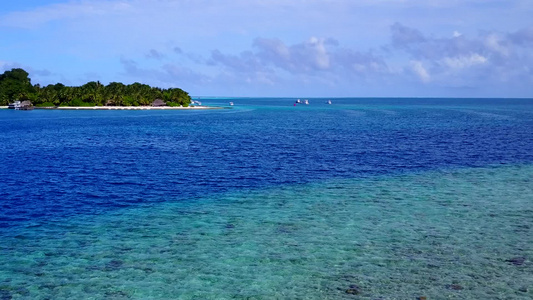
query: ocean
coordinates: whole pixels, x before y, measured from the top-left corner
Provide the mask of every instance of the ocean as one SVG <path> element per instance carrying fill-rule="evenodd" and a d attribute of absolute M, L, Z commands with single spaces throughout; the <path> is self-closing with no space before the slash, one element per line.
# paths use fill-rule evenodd
<path fill-rule="evenodd" d="M 201 98 L 202 105 L 227 107 L 221 110 L 173 111 L 108 111 L 0 110 L 0 177 L 0 299 L 533 299 L 533 99 L 333 98 L 331 106 L 322 98 L 309 98 L 309 105 L 295 104 L 295 98 Z"/>

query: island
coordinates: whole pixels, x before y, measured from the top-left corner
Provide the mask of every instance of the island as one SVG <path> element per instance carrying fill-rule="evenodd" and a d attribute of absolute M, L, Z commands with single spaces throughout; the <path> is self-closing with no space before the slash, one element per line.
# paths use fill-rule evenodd
<path fill-rule="evenodd" d="M 57 109 L 181 109 L 194 107 L 199 108 L 211 108 L 209 107 L 202 107 L 200 102 L 192 100 L 188 93 L 179 88 L 170 88 L 164 89 L 139 83 L 125 84 L 118 82 L 114 82 L 104 85 L 98 81 L 92 81 L 80 86 L 66 86 L 62 83 L 52 84 L 43 87 L 38 84 L 32 85 L 29 73 L 20 68 L 15 68 L 0 75 L 0 107 L 18 108 L 22 107 L 28 109 L 32 108 Z"/>

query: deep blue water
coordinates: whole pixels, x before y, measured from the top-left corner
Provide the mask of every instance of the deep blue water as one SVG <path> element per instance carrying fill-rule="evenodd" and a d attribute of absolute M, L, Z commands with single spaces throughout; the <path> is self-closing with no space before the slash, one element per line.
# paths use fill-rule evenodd
<path fill-rule="evenodd" d="M 203 104 L 227 106 L 229 100 L 236 104 L 232 109 L 201 111 L 52 111 L 36 110 L 27 112 L 0 110 L 0 151 L 3 155 L 0 170 L 2 185 L 0 192 L 0 226 L 3 232 L 17 226 L 35 225 L 42 221 L 75 215 L 100 213 L 123 207 L 143 205 L 164 201 L 193 201 L 201 196 L 241 189 L 253 189 L 292 184 L 315 182 L 335 178 L 355 178 L 438 169 L 529 163 L 533 163 L 533 99 L 333 99 L 333 105 L 325 105 L 325 99 L 311 99 L 311 105 L 293 106 L 294 99 L 201 99 Z"/>

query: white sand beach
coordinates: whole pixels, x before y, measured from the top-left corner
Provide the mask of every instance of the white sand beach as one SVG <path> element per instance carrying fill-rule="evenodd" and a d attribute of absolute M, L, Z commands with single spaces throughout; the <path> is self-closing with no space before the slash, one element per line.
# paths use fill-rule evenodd
<path fill-rule="evenodd" d="M 161 106 L 157 107 L 149 106 L 102 106 L 80 107 L 63 106 L 59 107 L 35 107 L 35 109 L 47 109 L 70 110 L 194 110 L 217 109 L 224 109 L 224 107 L 217 107 L 199 106 L 181 107 L 177 107 Z"/>

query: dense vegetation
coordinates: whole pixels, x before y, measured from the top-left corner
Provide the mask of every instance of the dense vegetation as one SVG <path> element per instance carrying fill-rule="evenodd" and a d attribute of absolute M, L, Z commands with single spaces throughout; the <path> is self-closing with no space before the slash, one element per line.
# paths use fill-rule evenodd
<path fill-rule="evenodd" d="M 188 93 L 178 88 L 163 89 L 155 87 L 151 87 L 145 84 L 135 83 L 128 85 L 116 82 L 112 82 L 107 85 L 92 81 L 78 87 L 70 87 L 59 83 L 42 87 L 38 84 L 32 85 L 28 73 L 22 69 L 13 69 L 10 71 L 5 71 L 0 77 L 0 105 L 5 106 L 14 101 L 19 100 L 29 100 L 36 106 L 103 106 L 107 105 L 124 106 L 129 106 L 150 105 L 155 99 L 161 99 L 166 102 L 168 106 L 187 106 L 191 103 L 191 99 Z"/>

